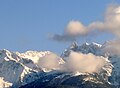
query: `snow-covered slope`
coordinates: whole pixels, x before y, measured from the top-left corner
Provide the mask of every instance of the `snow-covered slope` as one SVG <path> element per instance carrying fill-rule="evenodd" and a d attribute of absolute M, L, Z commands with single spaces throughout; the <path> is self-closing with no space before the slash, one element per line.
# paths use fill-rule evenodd
<path fill-rule="evenodd" d="M 70 52 L 72 51 L 86 53 L 84 54 L 93 53 L 95 55 L 99 56 L 108 57 L 108 58 L 111 62 L 113 66 L 112 73 L 110 77 L 109 76 L 109 81 L 110 81 L 112 85 L 119 86 L 120 88 L 120 65 L 119 67 L 120 63 L 120 55 L 116 54 L 118 55 L 111 54 L 108 52 L 104 51 L 104 48 L 108 45 L 106 44 L 107 42 L 102 45 L 95 43 L 90 43 L 92 44 L 86 43 L 85 43 L 79 46 L 76 42 L 72 42 L 74 43 L 69 47 L 66 49 L 65 50 L 62 54 L 61 56 L 64 58 L 65 57 L 69 56 Z"/>
<path fill-rule="evenodd" d="M 99 56 L 103 55 L 103 53 L 101 51 L 101 47 L 102 45 L 95 43 L 94 42 L 90 44 L 89 43 L 85 43 L 79 46 L 77 43 L 78 42 L 73 42 L 70 47 L 69 47 L 66 49 L 65 50 L 62 54 L 61 56 L 64 58 L 64 57 L 68 56 L 71 51 L 71 50 L 77 52 L 81 52 L 85 54 L 91 53 Z"/>
<path fill-rule="evenodd" d="M 38 80 L 35 81 L 31 83 L 21 87 L 19 88 L 113 88 L 115 87 L 111 85 L 107 82 L 101 79 L 98 75 L 99 74 L 86 74 L 88 73 L 79 75 L 75 76 L 71 75 L 73 74 L 63 73 L 56 73 L 52 74 L 49 74 L 51 75 L 44 76 Z"/>
<path fill-rule="evenodd" d="M 69 75 L 69 79 L 71 80 L 71 77 L 76 79 L 78 76 L 78 78 L 84 76 L 84 79 L 79 78 L 84 81 L 89 81 L 95 83 L 95 85 L 97 85 L 96 82 L 98 83 L 102 83 L 101 82 L 109 84 L 109 82 L 113 85 L 115 85 L 120 86 L 120 79 L 119 81 L 120 75 L 120 66 L 119 68 L 120 60 L 120 56 L 116 55 L 112 55 L 107 52 L 104 51 L 103 48 L 106 47 L 106 44 L 101 45 L 96 43 L 90 43 L 92 44 L 86 43 L 85 43 L 79 46 L 75 41 L 74 43 L 63 52 L 61 56 L 59 56 L 56 54 L 52 52 L 48 51 L 41 52 L 35 51 L 28 51 L 24 53 L 14 52 L 9 51 L 5 49 L 1 50 L 0 51 L 0 88 L 12 87 L 16 88 L 30 83 L 37 80 L 37 79 L 45 81 L 50 80 L 51 80 L 51 76 L 53 80 L 51 83 L 50 81 L 50 85 L 54 84 L 54 82 L 53 81 L 57 80 L 61 83 L 62 83 L 62 80 L 67 80 L 65 76 L 65 79 L 64 77 L 66 74 Z M 71 72 L 65 70 L 69 68 L 69 69 L 71 68 L 67 66 L 71 66 L 73 65 L 68 65 L 67 59 L 72 58 L 76 55 L 80 56 L 79 55 L 79 54 L 84 57 L 85 57 L 86 61 L 90 56 L 90 58 L 93 57 L 100 59 L 100 58 L 103 59 L 104 65 L 99 64 L 97 65 L 102 67 L 98 69 L 100 70 L 99 71 L 90 73 L 88 72 L 82 72 L 77 70 L 74 73 L 72 69 Z M 63 79 L 59 80 L 58 79 L 59 77 L 63 77 Z M 86 63 L 85 61 L 83 65 L 83 67 Z M 89 67 L 88 64 L 87 67 Z M 43 82 L 41 81 L 40 81 L 41 83 Z M 92 63 L 94 62 L 89 62 Z M 44 78 L 46 79 L 41 79 Z M 71 54 L 72 52 L 72 56 Z M 112 75 L 111 73 L 112 71 Z M 91 77 L 92 75 L 92 79 Z"/>
<path fill-rule="evenodd" d="M 94 43 L 90 44 L 86 43 L 80 46 L 79 47 L 75 41 L 69 48 L 65 49 L 65 53 L 64 51 L 61 56 L 65 62 L 63 63 L 66 63 L 62 65 L 66 65 L 68 66 L 67 68 L 69 68 L 68 71 L 61 73 L 61 70 L 59 73 L 59 71 L 54 73 L 53 71 L 52 74 L 45 75 L 40 78 L 40 79 L 35 81 L 31 83 L 21 87 L 22 88 L 27 88 L 34 87 L 38 88 L 38 87 L 42 88 L 46 88 L 53 87 L 53 88 L 60 87 L 67 88 L 71 87 L 76 88 L 76 87 L 81 88 L 96 88 L 96 86 L 100 88 L 113 88 L 108 81 L 108 77 L 111 76 L 112 68 L 113 67 L 109 60 L 108 59 L 101 56 L 103 53 L 99 50 L 101 50 L 101 45 Z M 100 67 L 99 71 L 97 71 L 90 73 L 89 74 L 88 69 L 87 70 L 87 72 L 85 72 L 82 70 L 81 70 L 82 68 L 79 69 L 75 67 L 75 69 L 74 71 L 74 67 L 77 63 L 75 61 L 75 64 L 71 63 L 69 64 L 71 65 L 65 64 L 70 62 L 67 60 L 73 58 L 75 59 L 73 55 L 72 57 L 71 54 L 72 53 L 76 55 L 74 56 L 78 55 L 76 58 L 78 58 L 80 54 L 81 57 L 79 59 L 83 58 L 85 56 L 84 60 L 86 60 L 85 62 L 83 60 L 83 66 L 84 68 L 84 63 L 85 65 L 87 60 L 88 61 L 89 58 L 90 60 L 93 55 L 97 60 L 98 58 L 102 59 L 106 63 L 102 65 L 102 68 L 100 64 L 100 62 L 98 66 Z M 88 68 L 92 69 L 90 65 L 87 64 L 87 67 Z M 78 64 L 82 64 L 82 63 L 78 63 Z M 66 68 L 66 66 L 64 67 Z M 78 66 L 80 65 L 77 65 Z"/>
<path fill-rule="evenodd" d="M 44 69 L 46 69 L 47 71 L 47 68 L 43 68 L 39 63 L 41 59 L 42 58 L 48 55 L 54 54 L 52 52 L 48 51 L 42 52 L 32 51 L 28 51 L 24 53 L 15 52 L 11 52 L 7 50 L 3 49 L 5 50 L 0 50 L 0 81 L 1 79 L 0 83 L 2 87 L 0 87 L 1 88 L 9 87 L 11 86 L 15 87 L 15 88 L 20 86 L 23 85 L 24 85 L 33 81 L 39 78 L 40 76 L 40 74 L 44 73 Z M 62 61 L 61 58 L 58 58 L 59 61 Z M 50 70 L 49 68 L 48 71 L 49 70 Z"/>

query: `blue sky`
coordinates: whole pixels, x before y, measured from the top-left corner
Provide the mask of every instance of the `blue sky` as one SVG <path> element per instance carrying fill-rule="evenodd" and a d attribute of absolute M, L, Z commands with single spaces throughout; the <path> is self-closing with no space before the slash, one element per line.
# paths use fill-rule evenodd
<path fill-rule="evenodd" d="M 100 20 L 102 20 L 106 6 L 112 3 L 120 3 L 120 1 L 118 0 L 0 0 L 0 49 L 5 49 L 3 48 L 13 51 L 18 51 L 23 52 L 27 50 L 37 50 L 41 51 L 42 50 L 48 50 L 53 51 L 59 53 L 61 52 L 70 45 L 70 42 L 65 42 L 67 43 L 53 41 L 49 39 L 48 40 L 48 35 L 57 33 L 60 34 L 64 32 L 65 27 L 69 21 L 74 20 L 79 20 L 83 22 L 86 25 L 93 21 Z M 81 43 L 88 42 L 92 42 L 103 43 L 107 40 L 109 40 L 114 37 L 112 35 L 103 33 L 101 37 L 101 35 L 93 36 L 92 35 L 88 37 L 84 38 L 80 38 L 78 42 L 81 44 Z"/>

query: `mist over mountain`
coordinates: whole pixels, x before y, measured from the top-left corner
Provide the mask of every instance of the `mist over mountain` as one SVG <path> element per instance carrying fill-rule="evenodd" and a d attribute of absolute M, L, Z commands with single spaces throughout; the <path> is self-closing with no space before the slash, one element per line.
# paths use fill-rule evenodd
<path fill-rule="evenodd" d="M 52 52 L 48 51 L 28 51 L 24 53 L 14 52 L 9 51 L 4 49 L 5 50 L 0 50 L 0 80 L 1 88 L 11 87 L 14 88 L 20 88 L 18 87 L 25 88 L 34 88 L 32 87 L 39 88 L 37 87 L 44 88 L 92 88 L 109 88 L 120 87 L 120 79 L 119 81 L 120 74 L 120 70 L 119 66 L 120 62 L 120 56 L 117 54 L 112 54 L 104 50 L 104 49 L 108 43 L 106 43 L 102 45 L 95 43 L 90 43 L 92 44 L 85 43 L 81 45 L 78 45 L 75 41 L 71 46 L 66 49 L 65 50 L 60 56 Z"/>
<path fill-rule="evenodd" d="M 8 0 L 0 0 L 0 88 L 120 88 L 120 0 L 68 0 Z M 19 52 L 24 51 L 26 52 Z"/>

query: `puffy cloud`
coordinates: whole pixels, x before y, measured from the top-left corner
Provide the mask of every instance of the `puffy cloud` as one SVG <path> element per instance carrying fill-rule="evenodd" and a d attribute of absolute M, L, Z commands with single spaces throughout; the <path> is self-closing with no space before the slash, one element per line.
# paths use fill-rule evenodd
<path fill-rule="evenodd" d="M 86 27 L 79 21 L 70 21 L 67 26 L 65 31 L 66 35 L 74 36 L 85 35 L 87 32 Z"/>
<path fill-rule="evenodd" d="M 61 58 L 56 54 L 55 53 L 52 53 L 48 54 L 40 58 L 37 64 L 37 65 L 43 69 L 45 71 L 49 71 L 55 69 L 53 70 L 59 69 L 59 65 L 62 64 L 59 62 L 63 62 Z"/>
<path fill-rule="evenodd" d="M 111 32 L 111 33 L 116 35 L 116 36 L 120 37 L 120 6 L 118 5 L 112 4 L 108 6 L 104 14 L 105 14 L 104 19 L 103 17 L 103 21 L 95 21 L 88 24 L 88 26 L 83 25 L 82 22 L 78 21 L 70 21 L 66 27 L 64 33 L 65 34 L 60 35 L 56 34 L 52 36 L 52 39 L 59 41 L 72 41 L 76 39 L 77 37 L 86 36 L 88 34 L 92 33 L 92 32 L 97 30 L 100 31 L 105 32 L 103 31 Z"/>
<path fill-rule="evenodd" d="M 103 70 L 105 70 L 102 68 L 106 66 L 104 65 L 109 65 L 110 67 L 110 64 L 107 59 L 108 58 L 105 58 L 101 56 L 96 56 L 90 53 L 88 54 L 84 54 L 76 52 L 73 52 L 73 50 L 69 56 L 65 58 L 66 60 L 65 69 L 68 71 L 76 72 L 85 73 L 98 73 Z M 112 70 L 108 68 L 106 68 L 109 75 L 109 72 L 112 72 Z"/>
<path fill-rule="evenodd" d="M 120 36 L 120 6 L 118 5 L 109 5 L 107 9 L 106 10 L 105 14 L 104 21 L 96 21 L 92 23 L 90 23 L 88 27 L 89 31 L 90 33 L 92 29 L 92 32 L 94 30 L 107 31 L 112 33 L 118 36 L 119 38 Z"/>
<path fill-rule="evenodd" d="M 51 37 L 53 40 L 62 41 L 72 41 L 77 40 L 75 39 L 79 36 L 82 36 L 87 34 L 87 30 L 85 26 L 79 21 L 73 21 L 73 20 L 69 22 L 64 31 L 64 35 L 63 33 L 62 35 L 56 34 Z"/>
<path fill-rule="evenodd" d="M 106 9 L 104 21 L 102 22 L 99 21 L 91 23 L 88 27 L 88 28 L 90 31 L 90 32 L 94 30 L 98 30 L 103 32 L 106 31 L 107 31 L 117 36 L 117 39 L 116 40 L 112 40 L 106 43 L 104 49 L 103 48 L 104 51 L 109 53 L 112 54 L 120 55 L 120 5 L 115 5 L 111 4 L 113 5 L 109 5 L 107 9 Z"/>
<path fill-rule="evenodd" d="M 41 69 L 47 72 L 48 70 L 48 72 L 52 70 L 56 70 L 65 72 L 69 72 L 76 73 L 76 72 L 83 73 L 99 73 L 103 71 L 104 69 L 108 75 L 110 75 L 112 71 L 111 66 L 111 65 L 108 60 L 108 59 L 101 56 L 96 56 L 90 53 L 89 54 L 85 54 L 78 52 L 80 53 L 72 51 L 71 51 L 70 55 L 67 57 L 63 58 L 63 59 L 58 56 L 57 54 L 53 53 L 48 54 L 42 57 L 40 57 L 40 58 L 36 64 L 40 67 L 43 68 Z"/>

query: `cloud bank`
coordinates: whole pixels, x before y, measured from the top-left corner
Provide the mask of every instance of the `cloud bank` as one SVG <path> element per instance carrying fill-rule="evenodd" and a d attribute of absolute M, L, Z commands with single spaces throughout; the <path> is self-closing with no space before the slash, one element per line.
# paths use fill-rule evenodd
<path fill-rule="evenodd" d="M 118 5 L 109 5 L 105 12 L 105 15 L 103 23 L 102 21 L 96 21 L 89 24 L 88 28 L 90 31 L 90 33 L 92 29 L 92 31 L 95 30 L 99 30 L 105 32 L 103 31 L 107 31 L 110 32 L 119 37 L 120 37 L 120 6 Z"/>
<path fill-rule="evenodd" d="M 108 60 L 108 59 L 101 56 L 96 56 L 90 53 L 89 54 L 85 54 L 78 52 L 80 53 L 72 51 L 71 52 L 69 56 L 64 58 L 60 58 L 59 56 L 54 53 L 51 53 L 45 56 L 40 58 L 37 64 L 38 66 L 42 68 L 42 70 L 47 71 L 45 72 L 49 71 L 48 72 L 52 70 L 56 70 L 64 72 L 68 72 L 77 73 L 75 72 L 84 73 L 99 73 L 104 71 L 105 70 L 105 71 L 108 75 L 109 77 L 112 71 L 111 68 L 105 67 L 106 66 L 112 67 L 111 66 L 111 65 Z M 103 69 L 104 67 L 105 69 Z"/>
<path fill-rule="evenodd" d="M 107 41 L 103 50 L 106 52 L 107 52 L 112 55 L 120 55 L 120 5 L 111 5 L 109 6 L 108 7 L 105 14 L 104 22 L 95 22 L 89 25 L 91 26 L 88 26 L 92 29 L 97 29 L 101 31 L 106 31 L 110 32 L 116 36 L 117 38 L 117 39 L 109 41 L 108 43 Z"/>
<path fill-rule="evenodd" d="M 104 31 L 109 32 L 113 34 L 118 37 L 120 37 L 120 5 L 112 4 L 110 5 L 106 8 L 106 9 L 104 13 L 105 15 L 103 19 L 103 21 L 95 21 L 90 23 L 86 26 L 80 21 L 73 20 L 69 22 L 65 29 L 63 34 L 59 35 L 60 34 L 56 34 L 52 36 L 52 39 L 58 41 L 72 41 L 79 37 L 88 35 L 97 30 L 97 31 L 106 32 Z"/>
<path fill-rule="evenodd" d="M 60 66 L 59 62 L 61 61 L 63 64 L 64 60 L 63 62 L 62 60 L 59 56 L 54 53 L 49 53 L 51 54 L 48 54 L 40 58 L 37 64 L 39 67 L 44 68 L 43 70 L 46 71 L 57 69 L 59 69 L 59 64 Z"/>
<path fill-rule="evenodd" d="M 72 51 L 70 55 L 64 59 L 66 59 L 65 69 L 66 67 L 67 71 L 77 72 L 84 73 L 100 73 L 98 72 L 105 70 L 102 68 L 106 65 L 110 65 L 108 61 L 106 60 L 108 59 L 101 56 L 96 56 L 91 53 L 87 54 L 86 54 L 75 52 Z M 108 70 L 108 74 L 110 69 L 106 69 Z M 112 72 L 111 70 L 110 72 Z"/>
<path fill-rule="evenodd" d="M 95 35 L 93 33 L 96 31 L 98 31 L 99 34 L 99 30 L 101 32 L 107 32 L 115 35 L 117 39 L 115 40 L 113 40 L 108 43 L 107 44 L 104 50 L 107 52 L 113 53 L 118 55 L 119 53 L 120 55 L 120 47 L 119 49 L 120 45 L 120 5 L 114 4 L 110 4 L 106 9 L 104 13 L 103 21 L 98 21 L 100 20 L 92 22 L 85 26 L 81 21 L 77 21 L 73 20 L 69 22 L 64 31 L 64 34 L 60 35 L 56 34 L 52 36 L 52 39 L 58 41 L 75 41 L 77 38 L 86 36 L 90 34 L 91 34 Z"/>

